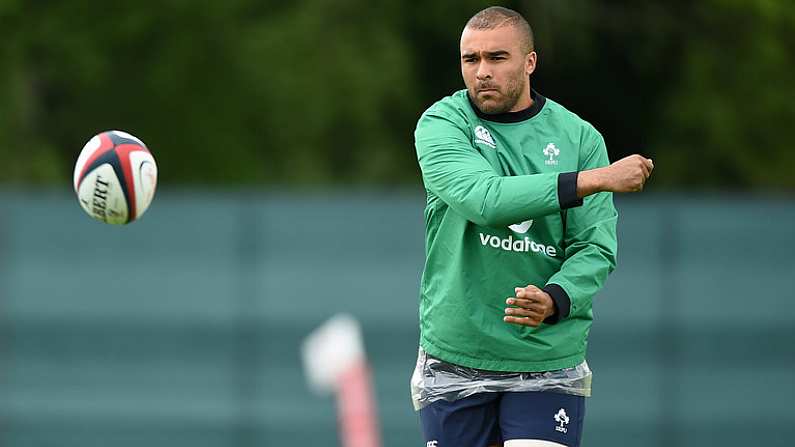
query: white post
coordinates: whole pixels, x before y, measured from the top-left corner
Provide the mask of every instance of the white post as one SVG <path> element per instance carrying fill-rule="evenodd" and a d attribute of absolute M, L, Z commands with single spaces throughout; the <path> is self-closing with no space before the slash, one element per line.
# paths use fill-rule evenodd
<path fill-rule="evenodd" d="M 340 436 L 343 447 L 380 447 L 377 411 L 372 389 L 371 372 L 365 356 L 360 326 L 351 315 L 340 314 L 333 317 L 310 334 L 303 343 L 302 352 L 305 370 L 311 387 L 320 394 L 336 392 Z"/>

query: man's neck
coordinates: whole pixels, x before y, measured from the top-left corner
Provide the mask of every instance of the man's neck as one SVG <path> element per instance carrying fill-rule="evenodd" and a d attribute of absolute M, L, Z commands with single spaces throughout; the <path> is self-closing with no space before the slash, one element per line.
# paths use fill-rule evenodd
<path fill-rule="evenodd" d="M 509 112 L 516 112 L 524 110 L 529 108 L 533 105 L 533 101 L 529 84 L 527 84 L 525 89 L 520 98 L 520 99 Z"/>
<path fill-rule="evenodd" d="M 488 114 L 481 111 L 472 100 L 467 91 L 467 98 L 473 110 L 478 117 L 487 121 L 507 123 L 515 123 L 529 119 L 537 115 L 543 108 L 545 104 L 545 98 L 536 92 L 531 92 L 531 99 L 528 106 L 523 109 L 501 113 L 493 114 Z"/>

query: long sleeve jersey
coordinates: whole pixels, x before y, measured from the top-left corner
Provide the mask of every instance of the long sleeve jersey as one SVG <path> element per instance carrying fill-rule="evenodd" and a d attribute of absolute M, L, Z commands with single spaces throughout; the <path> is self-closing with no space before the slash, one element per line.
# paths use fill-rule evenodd
<path fill-rule="evenodd" d="M 555 102 L 533 92 L 533 105 L 524 111 L 493 115 L 482 114 L 470 101 L 465 89 L 435 103 L 420 118 L 415 133 L 415 145 L 427 196 L 425 212 L 426 260 L 420 290 L 420 344 L 427 353 L 453 364 L 496 371 L 546 371 L 572 367 L 584 361 L 592 319 L 592 299 L 615 267 L 617 247 L 616 234 L 617 213 L 610 193 L 602 192 L 578 200 L 576 192 L 577 172 L 610 164 L 602 136 L 588 123 Z M 533 284 L 551 294 L 558 312 L 536 328 L 503 322 L 506 298 L 515 295 L 514 288 Z"/>

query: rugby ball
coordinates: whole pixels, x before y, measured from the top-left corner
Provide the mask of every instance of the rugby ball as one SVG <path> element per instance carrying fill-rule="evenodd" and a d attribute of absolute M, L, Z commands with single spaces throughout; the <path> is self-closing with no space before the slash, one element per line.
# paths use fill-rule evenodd
<path fill-rule="evenodd" d="M 74 171 L 73 183 L 80 205 L 88 215 L 102 222 L 110 224 L 126 224 L 134 221 L 142 216 L 152 202 L 157 184 L 157 168 L 154 158 L 144 143 L 133 135 L 119 130 L 101 132 L 86 143 L 78 157 Z"/>

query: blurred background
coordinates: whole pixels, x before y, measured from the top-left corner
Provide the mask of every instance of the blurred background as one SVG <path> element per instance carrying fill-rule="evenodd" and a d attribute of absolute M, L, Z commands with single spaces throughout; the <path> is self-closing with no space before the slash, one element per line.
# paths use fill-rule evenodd
<path fill-rule="evenodd" d="M 349 312 L 360 320 L 371 362 L 384 446 L 422 445 L 418 420 L 411 408 L 408 385 L 417 349 L 417 295 L 423 260 L 423 190 L 413 148 L 413 127 L 425 107 L 463 86 L 458 65 L 458 39 L 466 19 L 492 2 L 442 0 L 419 2 L 343 0 L 190 2 L 181 0 L 98 2 L 0 0 L 0 164 L 0 282 L 0 446 L 339 446 L 333 397 L 310 394 L 300 362 L 299 344 L 310 331 L 337 312 Z M 582 116 L 604 134 L 612 160 L 637 151 L 655 159 L 655 174 L 642 195 L 619 196 L 619 267 L 595 301 L 588 359 L 595 374 L 582 445 L 702 446 L 789 445 L 795 436 L 795 291 L 795 152 L 792 148 L 795 103 L 795 2 L 769 0 L 704 0 L 700 2 L 541 0 L 497 3 L 523 12 L 535 30 L 539 64 L 532 87 Z M 161 170 L 157 197 L 143 219 L 125 228 L 92 222 L 79 207 L 70 185 L 76 155 L 90 136 L 107 129 L 124 129 L 146 141 Z"/>

